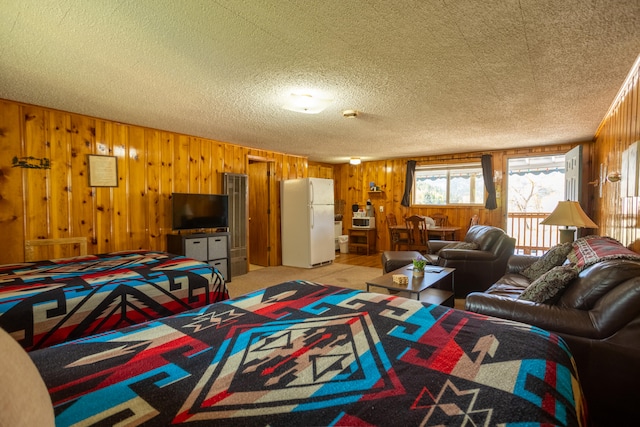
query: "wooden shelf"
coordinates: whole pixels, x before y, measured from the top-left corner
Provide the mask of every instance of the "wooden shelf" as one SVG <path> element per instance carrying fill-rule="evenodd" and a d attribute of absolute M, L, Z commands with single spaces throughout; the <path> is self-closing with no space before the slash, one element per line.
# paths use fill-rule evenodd
<path fill-rule="evenodd" d="M 358 248 L 362 248 L 366 250 L 366 254 L 369 255 L 370 252 L 375 253 L 376 243 L 376 229 L 351 228 L 348 231 L 349 241 L 348 243 L 349 247 L 354 247 L 357 253 Z"/>

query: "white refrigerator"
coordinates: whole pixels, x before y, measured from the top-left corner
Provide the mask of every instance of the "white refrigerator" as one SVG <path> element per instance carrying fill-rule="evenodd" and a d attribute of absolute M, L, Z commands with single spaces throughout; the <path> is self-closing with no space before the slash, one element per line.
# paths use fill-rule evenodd
<path fill-rule="evenodd" d="M 305 178 L 281 181 L 281 219 L 282 259 L 283 265 L 306 268 L 310 268 L 331 263 L 335 260 L 334 211 L 334 184 L 332 179 L 312 178 Z"/>

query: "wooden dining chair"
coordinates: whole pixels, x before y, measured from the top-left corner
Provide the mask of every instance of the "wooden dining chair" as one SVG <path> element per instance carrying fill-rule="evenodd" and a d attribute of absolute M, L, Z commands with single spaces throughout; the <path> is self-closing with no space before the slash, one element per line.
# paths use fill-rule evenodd
<path fill-rule="evenodd" d="M 440 213 L 435 213 L 430 215 L 433 220 L 438 227 L 444 227 L 448 225 L 448 216 L 444 214 Z"/>
<path fill-rule="evenodd" d="M 416 250 L 422 252 L 428 252 L 428 237 L 426 219 L 424 216 L 414 215 L 409 217 L 405 218 L 405 222 L 408 235 L 408 250 Z"/>
<path fill-rule="evenodd" d="M 406 229 L 398 228 L 397 220 L 395 214 L 389 213 L 386 217 L 387 224 L 389 233 L 390 245 L 392 250 L 398 250 L 400 246 L 407 246 L 409 242 Z"/>

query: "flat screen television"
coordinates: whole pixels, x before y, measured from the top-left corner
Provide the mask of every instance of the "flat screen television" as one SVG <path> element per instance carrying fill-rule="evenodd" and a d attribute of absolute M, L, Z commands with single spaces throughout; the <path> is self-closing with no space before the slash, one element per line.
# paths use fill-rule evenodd
<path fill-rule="evenodd" d="M 171 198 L 172 202 L 172 229 L 177 230 L 211 229 L 228 228 L 228 195 L 212 194 L 173 193 Z"/>

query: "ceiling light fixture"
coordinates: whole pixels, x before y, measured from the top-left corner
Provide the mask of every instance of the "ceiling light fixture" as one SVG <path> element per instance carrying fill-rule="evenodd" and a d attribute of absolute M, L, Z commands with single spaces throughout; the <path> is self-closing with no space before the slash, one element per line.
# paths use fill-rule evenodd
<path fill-rule="evenodd" d="M 309 93 L 291 93 L 286 103 L 281 107 L 287 110 L 308 114 L 318 114 L 328 107 L 332 100 L 327 98 L 323 98 L 319 96 L 315 96 Z"/>
<path fill-rule="evenodd" d="M 358 114 L 358 111 L 354 110 L 344 110 L 342 114 L 343 114 L 343 117 L 348 118 L 357 118 Z"/>
<path fill-rule="evenodd" d="M 357 165 L 361 164 L 361 159 L 358 157 L 352 157 L 351 159 L 350 157 L 349 163 L 352 165 Z"/>

